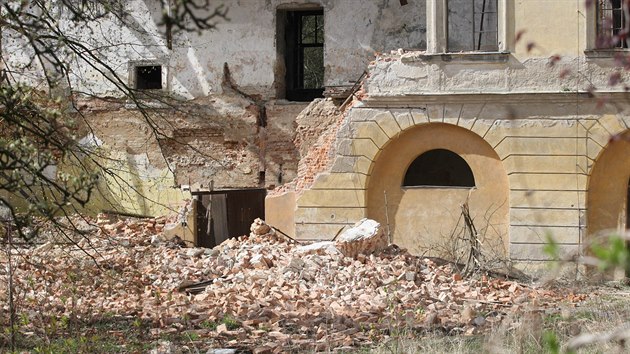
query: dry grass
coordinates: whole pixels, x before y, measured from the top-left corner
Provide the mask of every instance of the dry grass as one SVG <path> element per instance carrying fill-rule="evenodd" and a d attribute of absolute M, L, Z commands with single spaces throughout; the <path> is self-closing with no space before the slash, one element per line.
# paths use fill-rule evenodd
<path fill-rule="evenodd" d="M 450 335 L 434 333 L 421 336 L 406 336 L 403 329 L 402 335 L 394 337 L 389 341 L 372 348 L 364 348 L 358 352 L 382 354 L 403 353 L 528 353 L 536 354 L 543 353 L 565 352 L 566 343 L 572 338 L 584 333 L 598 333 L 612 331 L 630 321 L 630 288 L 622 286 L 607 286 L 592 288 L 592 293 L 597 294 L 577 307 L 561 304 L 557 309 L 544 312 L 527 310 L 509 315 L 503 322 L 488 329 L 481 334 L 474 336 Z M 579 350 L 578 353 L 627 353 L 630 349 L 618 343 L 607 342 L 590 345 Z"/>

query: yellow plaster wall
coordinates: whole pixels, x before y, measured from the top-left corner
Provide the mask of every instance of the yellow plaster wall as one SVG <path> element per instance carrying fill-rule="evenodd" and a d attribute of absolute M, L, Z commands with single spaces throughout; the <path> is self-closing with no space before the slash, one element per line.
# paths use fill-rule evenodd
<path fill-rule="evenodd" d="M 580 54 L 585 49 L 586 37 L 586 11 L 583 0 L 515 0 L 513 17 L 509 18 L 508 23 L 514 23 L 515 34 L 523 31 L 522 39 L 514 46 L 514 55 L 521 60 L 531 57 L 548 57 L 554 55 L 568 56 Z M 533 49 L 528 51 L 527 47 L 530 42 L 535 44 Z"/>
<path fill-rule="evenodd" d="M 599 214 L 618 215 L 625 202 L 625 191 L 612 190 L 618 199 L 611 204 L 610 187 L 603 184 L 599 187 L 588 179 L 595 160 L 594 177 L 596 181 L 599 160 L 605 161 L 606 157 L 597 157 L 613 135 L 625 129 L 624 116 L 617 107 L 607 106 L 592 112 L 589 102 L 577 107 L 579 112 L 588 112 L 580 117 L 559 109 L 555 101 L 547 101 L 529 105 L 534 116 L 528 119 L 526 109 L 521 109 L 518 118 L 507 117 L 509 104 L 488 98 L 485 104 L 465 103 L 433 103 L 410 108 L 355 108 L 350 111 L 338 136 L 336 158 L 331 170 L 317 176 L 312 187 L 296 199 L 295 219 L 296 237 L 307 239 L 328 239 L 363 217 L 376 218 L 387 229 L 388 219 L 385 215 L 385 190 L 388 197 L 389 227 L 396 243 L 416 254 L 425 253 L 427 245 L 444 243 L 444 238 L 454 230 L 460 211 L 460 204 L 469 196 L 466 189 L 401 188 L 403 176 L 408 165 L 422 152 L 437 148 L 446 148 L 460 154 L 473 169 L 479 188 L 471 192 L 470 203 L 481 233 L 487 224 L 493 237 L 502 237 L 503 247 L 511 260 L 519 264 L 532 264 L 549 261 L 549 256 L 542 251 L 550 235 L 558 243 L 561 254 L 570 256 L 581 252 L 587 223 L 587 195 L 590 209 L 597 208 L 597 200 L 606 207 L 598 212 L 590 210 L 588 216 L 592 229 L 603 223 L 606 228 L 618 226 Z M 612 160 L 630 156 L 630 151 L 613 153 Z M 618 178 L 623 186 L 627 181 L 627 175 Z M 605 172 L 613 167 L 607 166 L 598 169 Z M 541 112 L 555 112 L 547 116 L 540 116 Z M 589 192 L 587 181 L 592 186 Z"/>
<path fill-rule="evenodd" d="M 392 140 L 377 158 L 369 180 L 367 194 L 368 216 L 386 225 L 389 216 L 389 230 L 395 243 L 410 250 L 413 254 L 426 254 L 436 256 L 449 256 L 440 253 L 438 249 L 449 247 L 449 236 L 455 232 L 459 232 L 464 223 L 460 220 L 461 206 L 469 197 L 470 209 L 478 230 L 486 240 L 486 244 L 495 248 L 500 253 L 505 255 L 508 243 L 508 212 L 509 208 L 508 193 L 509 189 L 507 176 L 499 158 L 489 145 L 477 135 L 456 126 L 440 123 L 433 123 L 419 126 L 403 133 L 397 138 Z M 475 178 L 476 188 L 470 190 L 466 188 L 401 188 L 402 182 L 407 169 L 411 162 L 422 153 L 435 148 L 447 149 L 460 155 L 470 165 Z M 387 193 L 387 208 L 384 200 Z"/>
<path fill-rule="evenodd" d="M 173 173 L 167 168 L 158 168 L 148 165 L 140 167 L 136 164 L 129 161 L 128 155 L 124 152 L 108 151 L 109 159 L 102 159 L 101 163 L 116 173 L 113 175 L 106 175 L 104 179 L 100 181 L 98 190 L 95 194 L 91 206 L 94 211 L 111 210 L 150 216 L 156 216 L 165 215 L 177 212 L 185 199 L 191 199 L 191 194 L 173 186 L 175 183 Z"/>
<path fill-rule="evenodd" d="M 280 195 L 267 195 L 265 199 L 265 217 L 267 224 L 288 235 L 291 237 L 295 237 L 295 192 L 288 192 Z"/>

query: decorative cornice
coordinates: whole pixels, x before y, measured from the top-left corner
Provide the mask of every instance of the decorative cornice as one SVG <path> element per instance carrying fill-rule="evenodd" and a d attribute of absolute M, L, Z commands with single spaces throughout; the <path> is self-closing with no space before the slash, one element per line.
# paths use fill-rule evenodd
<path fill-rule="evenodd" d="M 363 104 L 361 107 L 369 108 L 390 107 L 421 107 L 427 104 L 460 103 L 477 104 L 575 104 L 575 103 L 596 105 L 602 99 L 608 102 L 623 100 L 630 104 L 630 92 L 603 92 L 599 91 L 594 93 L 583 91 L 578 92 L 517 92 L 495 93 L 439 93 L 417 94 L 393 95 L 369 95 L 362 100 Z"/>

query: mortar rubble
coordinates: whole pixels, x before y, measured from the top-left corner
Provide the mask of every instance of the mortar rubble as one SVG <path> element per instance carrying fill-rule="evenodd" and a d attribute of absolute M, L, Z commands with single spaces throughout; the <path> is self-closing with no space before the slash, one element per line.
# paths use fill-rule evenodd
<path fill-rule="evenodd" d="M 39 247 L 18 249 L 19 258 L 15 275 L 16 289 L 21 299 L 19 310 L 30 318 L 20 330 L 26 333 L 38 333 L 37 321 L 48 316 L 70 318 L 87 322 L 107 317 L 137 318 L 150 325 L 150 332 L 156 339 L 165 334 L 191 331 L 197 334 L 200 341 L 208 341 L 220 346 L 257 349 L 253 352 L 279 352 L 295 350 L 323 350 L 372 344 L 396 335 L 415 335 L 435 330 L 453 334 L 475 334 L 490 330 L 516 311 L 545 311 L 555 309 L 560 302 L 577 305 L 587 296 L 531 286 L 513 281 L 486 276 L 464 279 L 451 264 L 438 264 L 435 260 L 414 256 L 393 244 L 366 256 L 352 246 L 351 258 L 326 246 L 303 252 L 303 246 L 276 233 L 259 219 L 254 223 L 250 235 L 227 240 L 213 249 L 183 248 L 160 235 L 168 218 L 149 219 L 111 220 L 100 218 L 91 234 L 79 242 L 77 247 L 47 244 Z M 8 318 L 8 307 L 4 304 L 1 309 L 2 323 Z M 0 285 L 0 297 L 6 297 L 6 282 Z"/>

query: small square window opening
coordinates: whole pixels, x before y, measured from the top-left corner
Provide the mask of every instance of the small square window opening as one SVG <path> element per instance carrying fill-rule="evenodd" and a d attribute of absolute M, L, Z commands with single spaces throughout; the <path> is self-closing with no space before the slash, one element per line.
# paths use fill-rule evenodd
<path fill-rule="evenodd" d="M 147 90 L 156 89 L 158 90 L 163 88 L 162 83 L 162 67 L 159 65 L 148 65 L 144 66 L 135 66 L 135 88 L 139 90 Z"/>

